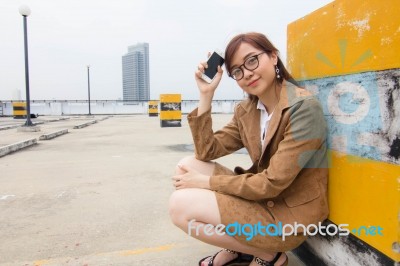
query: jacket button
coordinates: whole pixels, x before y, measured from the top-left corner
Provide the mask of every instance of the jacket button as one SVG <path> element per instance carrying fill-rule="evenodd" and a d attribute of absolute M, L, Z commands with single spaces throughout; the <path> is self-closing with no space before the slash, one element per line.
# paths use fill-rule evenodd
<path fill-rule="evenodd" d="M 274 202 L 272 201 L 268 201 L 267 204 L 267 206 L 271 208 L 274 207 Z"/>

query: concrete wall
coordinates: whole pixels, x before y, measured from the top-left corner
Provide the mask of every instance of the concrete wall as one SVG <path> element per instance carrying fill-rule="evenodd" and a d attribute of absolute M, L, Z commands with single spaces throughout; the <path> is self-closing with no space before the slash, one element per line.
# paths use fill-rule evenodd
<path fill-rule="evenodd" d="M 296 79 L 301 80 L 304 86 L 315 93 L 322 105 L 329 127 L 330 166 L 329 189 L 330 213 L 329 220 L 336 224 L 349 224 L 349 228 L 352 232 L 350 237 L 338 237 L 334 238 L 314 237 L 307 241 L 306 246 L 327 265 L 380 265 L 400 260 L 399 253 L 395 251 L 399 245 L 399 236 L 400 129 L 400 0 L 383 1 L 371 0 L 337 0 L 288 25 L 288 67 Z M 383 230 L 381 235 L 358 230 L 363 226 L 369 228 L 380 226 Z"/>
<path fill-rule="evenodd" d="M 33 101 L 31 104 L 31 114 L 48 115 L 53 115 L 57 116 L 64 115 L 79 115 L 88 114 L 89 110 L 88 103 L 85 101 Z M 148 114 L 148 102 L 132 102 L 129 104 L 123 104 L 123 102 L 113 101 L 91 101 L 91 114 L 110 114 L 114 115 L 123 114 Z M 215 113 L 233 113 L 234 107 L 240 101 L 230 100 L 226 101 L 220 100 L 212 102 L 212 111 Z M 198 101 L 187 101 L 183 100 L 181 105 L 182 109 L 182 113 L 188 113 L 197 107 Z M 13 109 L 12 102 L 8 101 L 3 101 L 2 103 L 4 116 L 13 116 Z"/>

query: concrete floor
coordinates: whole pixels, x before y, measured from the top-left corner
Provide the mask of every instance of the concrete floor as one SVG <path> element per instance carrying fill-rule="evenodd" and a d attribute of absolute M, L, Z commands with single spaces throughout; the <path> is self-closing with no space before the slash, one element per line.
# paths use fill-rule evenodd
<path fill-rule="evenodd" d="M 0 266 L 21 265 L 25 266 L 42 265 L 196 265 L 199 259 L 215 252 L 220 249 L 202 243 L 187 236 L 170 222 L 167 208 L 169 196 L 174 190 L 171 179 L 175 165 L 179 159 L 193 153 L 184 147 L 192 143 L 191 134 L 184 116 L 181 128 L 161 128 L 159 118 L 142 115 L 131 116 L 115 116 L 81 129 L 73 129 L 73 126 L 101 117 L 71 117 L 67 120 L 43 123 L 40 132 L 17 132 L 17 129 L 0 130 L 0 147 L 62 129 L 68 129 L 69 133 L 51 140 L 39 141 L 37 145 L 5 156 L 0 158 Z M 231 167 L 239 164 L 246 167 L 251 163 L 245 154 L 235 154 L 218 160 L 224 164 Z M 231 115 L 214 115 L 215 130 L 230 120 Z M 7 125 L 24 123 L 24 121 L 7 118 L 0 118 L 0 129 Z M 289 252 L 290 266 L 303 265 Z M 48 121 L 55 117 L 40 117 L 32 121 Z"/>

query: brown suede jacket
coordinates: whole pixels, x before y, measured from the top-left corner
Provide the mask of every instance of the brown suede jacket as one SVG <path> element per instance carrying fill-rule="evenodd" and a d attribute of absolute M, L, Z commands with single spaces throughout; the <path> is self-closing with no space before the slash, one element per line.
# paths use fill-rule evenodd
<path fill-rule="evenodd" d="M 244 100 L 236 106 L 232 120 L 220 130 L 213 132 L 212 125 L 211 110 L 197 117 L 197 109 L 193 111 L 187 116 L 194 140 L 196 158 L 203 161 L 209 161 L 232 153 L 244 147 L 248 152 L 253 164 L 247 171 L 240 167 L 235 168 L 236 175 L 219 175 L 211 176 L 210 181 L 211 189 L 218 192 L 233 195 L 247 199 L 260 202 L 265 205 L 278 221 L 289 224 L 300 223 L 305 225 L 317 223 L 327 218 L 329 211 L 327 193 L 327 186 L 328 172 L 326 139 L 327 131 L 326 124 L 320 103 L 311 93 L 288 82 L 283 82 L 280 99 L 269 123 L 267 135 L 262 146 L 260 139 L 260 112 L 257 108 L 257 100 Z"/>

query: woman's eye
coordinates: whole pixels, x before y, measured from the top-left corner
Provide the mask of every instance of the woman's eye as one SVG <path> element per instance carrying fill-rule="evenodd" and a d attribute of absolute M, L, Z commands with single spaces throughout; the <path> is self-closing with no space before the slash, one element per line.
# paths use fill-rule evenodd
<path fill-rule="evenodd" d="M 232 76 L 236 76 L 240 75 L 240 72 L 242 72 L 238 69 L 236 69 L 232 71 Z"/>
<path fill-rule="evenodd" d="M 257 61 L 258 60 L 254 57 L 252 57 L 248 59 L 247 64 L 252 65 L 256 63 Z"/>

